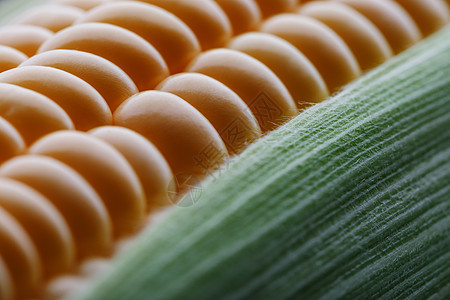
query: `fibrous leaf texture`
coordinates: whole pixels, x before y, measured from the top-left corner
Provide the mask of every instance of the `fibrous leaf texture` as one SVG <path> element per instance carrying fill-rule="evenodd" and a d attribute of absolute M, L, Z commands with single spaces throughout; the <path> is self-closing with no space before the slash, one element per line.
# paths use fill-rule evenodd
<path fill-rule="evenodd" d="M 177 207 L 166 213 L 161 221 L 145 230 L 130 249 L 116 260 L 111 272 L 95 282 L 87 292 L 77 295 L 79 299 L 371 299 L 450 299 L 450 27 L 447 28 L 367 74 L 330 99 L 307 110 L 291 121 L 252 145 L 241 155 L 232 160 L 227 167 L 204 182 L 198 202 L 189 208 Z"/>

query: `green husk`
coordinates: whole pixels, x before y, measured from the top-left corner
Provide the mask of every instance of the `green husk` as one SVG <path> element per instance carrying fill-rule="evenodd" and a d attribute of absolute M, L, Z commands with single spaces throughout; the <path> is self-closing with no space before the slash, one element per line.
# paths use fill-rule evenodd
<path fill-rule="evenodd" d="M 50 2 L 47 0 L 9 0 L 7 1 L 0 1 L 0 26 L 8 25 L 18 17 L 23 14 L 26 10 L 38 5 L 40 5 Z"/>
<path fill-rule="evenodd" d="M 214 175 L 204 182 L 200 199 L 190 208 L 174 208 L 159 222 L 141 234 L 133 246 L 115 261 L 111 272 L 102 277 L 84 293 L 78 293 L 75 299 L 292 299 L 449 299 L 450 292 L 450 27 L 447 28 L 366 75 L 334 97 L 306 111 L 293 120 L 254 144 L 232 161 L 227 170 Z"/>

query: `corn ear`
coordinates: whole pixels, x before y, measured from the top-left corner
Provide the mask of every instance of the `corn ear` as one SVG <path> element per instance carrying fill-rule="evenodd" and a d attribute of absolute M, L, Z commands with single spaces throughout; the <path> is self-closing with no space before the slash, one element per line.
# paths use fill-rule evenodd
<path fill-rule="evenodd" d="M 151 226 L 139 236 L 130 249 L 115 261 L 111 271 L 92 285 L 87 291 L 77 294 L 75 299 L 197 299 L 449 299 L 450 292 L 450 26 L 367 74 L 330 99 L 307 110 L 291 121 L 252 145 L 224 169 L 214 174 L 189 196 L 195 205 L 170 209 L 157 224 Z"/>

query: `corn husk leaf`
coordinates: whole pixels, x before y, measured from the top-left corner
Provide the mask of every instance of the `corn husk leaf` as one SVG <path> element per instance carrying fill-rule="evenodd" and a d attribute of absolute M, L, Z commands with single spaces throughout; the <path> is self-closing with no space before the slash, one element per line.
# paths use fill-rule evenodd
<path fill-rule="evenodd" d="M 450 295 L 450 27 L 447 28 L 367 74 L 334 97 L 305 111 L 296 118 L 252 145 L 240 156 L 232 160 L 225 170 L 214 174 L 190 195 L 192 206 L 172 208 L 161 220 L 142 233 L 128 251 L 115 260 L 112 270 L 92 285 L 88 291 L 77 294 L 76 299 L 197 299 L 448 299 Z"/>

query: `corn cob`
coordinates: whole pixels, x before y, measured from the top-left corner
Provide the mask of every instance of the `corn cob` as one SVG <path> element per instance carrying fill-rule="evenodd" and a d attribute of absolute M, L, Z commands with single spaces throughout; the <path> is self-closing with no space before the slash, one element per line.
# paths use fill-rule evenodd
<path fill-rule="evenodd" d="M 92 72 L 89 80 L 79 76 L 95 87 L 96 91 L 91 90 L 92 97 L 79 94 L 78 98 L 87 103 L 96 105 L 104 108 L 108 106 L 114 113 L 114 121 L 116 125 L 121 125 L 134 129 L 155 144 L 165 157 L 163 158 L 154 147 L 137 134 L 132 140 L 132 133 L 128 131 L 122 131 L 123 137 L 117 138 L 121 133 L 114 128 L 101 128 L 91 133 L 92 138 L 75 132 L 58 133 L 42 138 L 29 148 L 28 153 L 50 156 L 57 159 L 57 164 L 61 162 L 71 167 L 67 171 L 73 169 L 83 176 L 80 180 L 87 179 L 87 186 L 92 185 L 105 203 L 112 220 L 115 236 L 119 237 L 135 231 L 142 221 L 146 205 L 152 206 L 152 202 L 159 202 L 154 198 L 148 196 L 148 191 L 152 190 L 143 178 L 145 172 L 138 170 L 139 161 L 135 158 L 133 163 L 133 147 L 124 147 L 125 140 L 133 141 L 134 145 L 138 145 L 137 139 L 141 138 L 141 147 L 147 147 L 160 155 L 148 165 L 155 169 L 155 162 L 159 162 L 160 166 L 164 165 L 160 173 L 170 173 L 169 165 L 163 163 L 166 158 L 177 179 L 184 179 L 185 174 L 200 176 L 204 175 L 205 167 L 185 162 L 193 158 L 201 152 L 203 147 L 212 145 L 216 149 L 220 149 L 220 159 L 211 163 L 205 171 L 209 172 L 210 167 L 214 168 L 228 152 L 233 153 L 239 153 L 245 144 L 255 139 L 259 134 L 258 124 L 254 123 L 256 118 L 263 132 L 269 131 L 279 126 L 282 122 L 296 114 L 296 107 L 301 108 L 308 105 L 307 101 L 318 102 L 324 99 L 329 91 L 334 92 L 342 85 L 359 76 L 360 72 L 359 65 L 365 70 L 381 63 L 392 55 L 391 49 L 381 32 L 366 18 L 347 6 L 336 3 L 324 2 L 317 2 L 301 8 L 300 13 L 318 19 L 321 23 L 310 18 L 294 15 L 274 17 L 263 24 L 261 30 L 277 35 L 292 43 L 295 47 L 291 46 L 282 40 L 265 34 L 250 34 L 239 37 L 228 47 L 247 52 L 250 56 L 231 50 L 212 50 L 202 54 L 194 60 L 186 70 L 202 73 L 211 77 L 198 75 L 182 77 L 175 75 L 156 88 L 174 93 L 174 96 L 164 92 L 147 92 L 136 95 L 123 102 L 124 98 L 117 100 L 109 100 L 104 95 L 108 89 L 108 83 L 103 82 L 103 87 L 99 88 L 92 83 Z M 12 107 L 13 100 L 19 95 L 25 99 L 38 99 L 41 107 L 49 107 L 40 113 L 32 113 L 31 123 L 23 125 L 18 121 L 30 112 L 18 113 L 8 120 L 16 127 L 26 143 L 30 145 L 46 132 L 51 132 L 62 128 L 85 130 L 108 123 L 108 112 L 104 109 L 99 122 L 95 122 L 95 118 L 76 118 L 76 113 L 70 110 L 71 99 L 65 102 L 64 95 L 57 95 L 58 88 L 53 88 L 50 93 L 46 88 L 39 87 L 39 81 L 30 85 L 29 80 L 23 79 L 20 72 L 25 73 L 33 72 L 45 74 L 56 71 L 48 66 L 66 69 L 74 68 L 67 59 L 68 55 L 82 55 L 72 50 L 49 50 L 61 48 L 82 50 L 104 57 L 95 56 L 98 70 L 99 60 L 103 64 L 107 64 L 106 58 L 122 68 L 109 73 L 123 73 L 116 76 L 123 86 L 128 84 L 122 82 L 135 82 L 128 85 L 131 94 L 135 93 L 133 89 L 145 90 L 154 88 L 156 84 L 171 73 L 176 73 L 184 69 L 187 62 L 199 53 L 200 45 L 203 50 L 224 44 L 231 36 L 231 28 L 238 27 L 229 23 L 219 6 L 211 6 L 213 2 L 207 0 L 204 6 L 212 12 L 222 14 L 222 18 L 212 19 L 209 15 L 209 20 L 214 19 L 217 26 L 212 26 L 212 31 L 202 30 L 200 24 L 203 18 L 194 18 L 185 12 L 195 9 L 196 5 L 181 1 L 177 5 L 173 5 L 169 2 L 147 1 L 159 5 L 173 13 L 188 25 L 184 27 L 182 22 L 178 24 L 180 37 L 191 36 L 190 42 L 183 41 L 189 46 L 179 53 L 169 53 L 180 38 L 168 39 L 165 44 L 160 40 L 163 38 L 145 37 L 145 33 L 150 31 L 132 26 L 127 28 L 126 8 L 135 6 L 135 12 L 141 9 L 151 14 L 151 10 L 155 10 L 155 17 L 161 17 L 165 14 L 162 10 L 152 6 L 128 3 L 106 4 L 90 11 L 80 19 L 80 23 L 92 21 L 110 23 L 124 27 L 140 35 L 144 40 L 126 30 L 120 29 L 116 26 L 97 24 L 83 24 L 73 26 L 52 37 L 45 38 L 41 35 L 35 34 L 38 38 L 29 44 L 28 40 L 20 39 L 16 40 L 6 37 L 6 44 L 20 49 L 28 54 L 33 53 L 40 44 L 43 39 L 49 39 L 40 48 L 40 54 L 23 63 L 23 67 L 1 74 L 6 75 L 5 82 L 12 80 L 12 83 L 22 86 L 26 83 L 25 88 L 12 88 L 10 84 L 3 85 L 3 89 L 14 97 L 6 100 L 5 107 Z M 243 102 L 235 101 L 235 113 L 229 114 L 228 119 L 234 114 L 240 114 L 248 124 L 253 124 L 243 142 L 231 145 L 219 130 L 226 126 L 214 119 L 213 112 L 214 108 L 211 104 L 209 108 L 210 113 L 208 118 L 208 107 L 193 96 L 189 96 L 189 88 L 178 90 L 178 84 L 173 85 L 170 89 L 170 83 L 177 80 L 180 86 L 188 84 L 189 80 L 194 80 L 195 83 L 202 82 L 209 87 L 218 86 L 216 82 L 223 83 L 216 90 L 231 88 L 225 91 L 236 99 L 241 99 L 248 105 L 251 112 L 245 112 Z M 73 262 L 73 247 L 69 231 L 75 236 L 76 221 L 68 228 L 62 219 L 56 222 L 59 217 L 57 212 L 47 213 L 47 218 L 53 214 L 54 228 L 49 228 L 48 234 L 54 237 L 54 250 L 57 255 L 63 255 L 60 260 L 52 260 L 47 252 L 49 245 L 42 245 L 39 235 L 31 234 L 32 238 L 38 249 L 45 266 L 44 272 L 48 278 L 64 269 L 68 269 L 71 259 Z M 302 95 L 301 91 L 296 88 L 294 82 L 290 85 L 286 83 L 292 76 L 298 75 L 293 70 L 277 68 L 276 63 L 266 58 L 272 55 L 280 60 L 285 59 L 290 54 L 297 59 L 298 65 L 307 65 L 307 75 L 313 74 L 313 84 L 302 83 L 307 87 L 316 85 L 316 92 L 311 96 Z M 268 121 L 258 113 L 258 106 L 252 103 L 256 91 L 261 90 L 262 83 L 270 101 L 279 112 L 274 118 L 270 117 Z M 47 166 L 43 161 L 34 161 L 30 158 L 13 160 L 4 165 L 5 177 L 18 176 L 22 182 L 20 171 L 15 175 L 11 175 L 21 168 L 33 163 L 50 168 L 50 159 Z M 419 27 L 426 36 L 444 25 L 448 19 L 448 14 L 443 10 L 434 9 L 442 14 L 434 14 L 435 22 L 426 22 Z M 30 200 L 41 197 L 25 185 L 17 184 L 13 181 L 4 179 L 5 192 L 8 186 L 12 187 L 11 197 L 16 197 L 22 192 L 28 195 L 19 196 Z M 267 16 L 277 12 L 293 10 L 296 5 L 295 1 L 286 1 L 273 7 L 267 6 L 261 0 L 259 4 L 262 15 Z M 166 107 L 171 107 L 173 111 L 180 110 L 180 114 L 168 128 L 174 128 L 178 126 L 181 130 L 168 136 L 162 136 L 156 129 L 165 125 L 170 116 Z M 68 115 L 59 112 L 59 117 L 46 128 L 38 128 L 34 131 L 33 124 L 45 123 L 44 118 L 54 117 L 57 113 L 45 96 L 59 104 Z M 316 47 L 325 41 L 330 44 L 324 47 L 329 52 L 314 54 L 313 48 L 300 42 L 310 41 Z M 273 44 L 278 51 L 258 53 L 257 45 L 265 43 Z M 176 148 L 178 139 L 185 135 L 189 136 L 182 141 L 186 154 L 180 158 Z M 184 126 L 193 128 L 197 128 L 197 135 L 189 135 L 189 131 L 184 130 L 182 121 L 183 115 L 192 118 Z M 60 211 L 64 211 L 64 207 L 58 205 L 58 198 L 54 199 L 45 193 L 38 184 L 37 190 L 46 196 Z M 30 33 L 24 29 L 33 28 L 32 32 L 39 32 L 34 27 L 18 26 L 14 29 L 25 37 Z M 323 65 L 323 59 L 329 59 L 330 64 L 337 62 L 334 74 Z M 107 33 L 121 37 L 118 41 L 106 35 L 104 44 L 93 42 Z M 160 177 L 167 194 L 167 176 L 163 174 L 153 175 Z M 178 96 L 180 95 L 202 113 L 207 117 L 205 118 L 189 105 L 185 104 Z M 318 37 L 309 38 L 301 35 L 309 30 L 317 33 Z M 297 25 L 307 30 L 291 33 L 291 25 Z M 153 125 L 139 121 L 146 117 L 152 116 Z M 446 8 L 444 2 L 436 1 L 434 8 Z M 330 18 L 330 8 L 339 13 L 337 18 Z M 97 180 L 103 176 L 101 172 L 113 172 L 111 176 Z M 90 149 L 81 154 L 76 150 L 79 145 L 84 149 Z M 359 24 L 357 29 L 348 29 L 349 24 Z M 91 40 L 87 42 L 83 33 L 88 31 Z M 23 18 L 27 22 L 35 22 L 36 18 Z M 107 159 L 117 162 L 115 167 L 108 163 Z M 425 14 L 434 12 L 428 8 L 432 6 L 426 6 Z M 68 238 L 66 242 L 56 241 L 64 236 Z M 63 213 L 69 224 L 70 213 Z M 112 184 L 116 187 L 108 190 L 106 184 Z M 208 21 L 208 16 L 203 11 L 201 16 Z M 412 16 L 421 19 L 422 15 L 411 13 Z M 4 282 L 8 281 L 7 270 L 4 274 Z M 100 100 L 103 95 L 105 102 L 98 100 L 91 101 L 93 97 Z M 143 205 L 146 193 L 149 203 Z M 78 78 L 71 76 L 69 80 L 75 82 Z M 28 88 L 45 95 L 29 92 Z M 85 125 L 82 121 L 92 121 L 92 124 Z M 3 205 L 7 207 L 10 200 L 6 199 Z M 62 57 L 62 60 L 50 61 L 56 57 Z M 27 227 L 26 217 L 21 222 Z M 133 53 L 132 58 L 124 59 L 128 55 Z M 59 236 L 55 233 L 56 227 L 60 231 Z M 104 158 L 100 157 L 93 152 L 99 152 Z M 299 50 L 303 51 L 307 58 L 303 57 Z M 157 35 L 158 28 L 151 31 Z M 114 9 L 119 12 L 114 18 Z M 366 50 L 361 51 L 366 45 L 370 45 Z M 265 47 L 266 51 L 271 50 L 269 45 Z M 101 142 L 97 139 L 106 140 L 107 144 Z M 119 179 L 123 179 L 124 184 L 118 183 Z M 28 227 L 28 233 L 33 232 L 32 228 Z M 77 247 L 81 248 L 82 242 L 78 242 Z M 329 26 L 334 32 L 322 24 L 324 23 Z M 249 56 L 261 60 L 263 64 Z M 20 143 L 16 143 L 17 148 L 21 148 Z M 45 224 L 45 216 L 40 218 Z M 83 235 L 78 234 L 78 238 L 82 239 Z M 165 20 L 171 20 L 168 14 Z M 314 63 L 308 65 L 308 59 Z M 70 121 L 69 117 L 74 121 L 74 126 Z M 324 81 L 329 86 L 327 91 Z M 152 103 L 151 110 L 147 103 Z M 80 160 L 86 165 L 79 165 Z M 333 47 L 340 49 L 337 53 Z M 37 76 L 30 75 L 31 80 Z M 125 46 L 122 40 L 128 41 Z M 92 54 L 89 59 L 95 60 Z M 397 47 L 405 47 L 404 43 Z M 115 66 L 111 65 L 107 67 L 111 69 Z M 222 70 L 228 66 L 227 72 Z M 147 192 L 142 193 L 141 187 Z M 225 99 L 231 104 L 231 99 Z M 192 120 L 197 120 L 196 126 Z M 37 202 L 44 203 L 45 199 Z M 59 76 L 55 72 L 55 79 Z M 109 78 L 115 76 L 107 74 Z M 68 84 L 69 91 L 72 84 Z M 293 99 L 293 95 L 300 95 Z M 225 144 L 221 141 L 221 136 L 224 140 Z M 142 185 L 136 184 L 140 180 Z M 197 37 L 199 44 L 195 43 Z M 152 152 L 148 149 L 146 154 Z M 278 58 L 275 53 L 280 53 Z M 315 66 L 320 72 L 315 71 Z M 100 72 L 95 69 L 94 73 Z M 52 27 L 54 31 L 59 30 Z M 179 20 L 173 17 L 172 20 Z M 410 24 L 414 23 L 409 19 Z M 51 211 L 51 207 L 46 210 Z M 51 26 L 47 24 L 42 26 Z"/>

